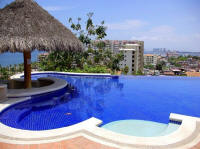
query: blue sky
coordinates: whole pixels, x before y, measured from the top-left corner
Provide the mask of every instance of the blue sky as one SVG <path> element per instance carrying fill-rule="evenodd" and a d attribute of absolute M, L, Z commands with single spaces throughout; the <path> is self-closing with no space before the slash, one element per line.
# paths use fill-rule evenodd
<path fill-rule="evenodd" d="M 71 16 L 74 20 L 80 16 L 84 22 L 86 19 L 86 14 L 89 12 L 94 12 L 94 19 L 95 23 L 99 23 L 103 20 L 105 20 L 107 28 L 107 35 L 106 39 L 127 40 L 143 40 L 145 43 L 145 49 L 150 50 L 153 48 L 167 48 L 172 50 L 189 51 L 200 51 L 200 0 L 83 0 L 36 0 L 40 5 L 56 18 L 61 21 L 64 25 L 69 26 L 67 19 Z M 0 0 L 1 7 L 14 0 Z"/>

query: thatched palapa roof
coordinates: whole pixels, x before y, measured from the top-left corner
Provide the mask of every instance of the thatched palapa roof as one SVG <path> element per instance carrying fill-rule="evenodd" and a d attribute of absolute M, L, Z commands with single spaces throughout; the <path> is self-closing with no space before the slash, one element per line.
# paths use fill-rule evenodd
<path fill-rule="evenodd" d="M 9 51 L 12 52 L 22 52 L 26 50 L 30 51 L 35 49 L 42 50 L 50 51 L 55 50 L 81 50 L 82 46 L 81 42 L 75 37 L 73 33 L 69 30 L 62 24 L 52 16 L 48 12 L 42 8 L 33 0 L 17 0 L 0 10 L 0 51 L 3 52 Z"/>

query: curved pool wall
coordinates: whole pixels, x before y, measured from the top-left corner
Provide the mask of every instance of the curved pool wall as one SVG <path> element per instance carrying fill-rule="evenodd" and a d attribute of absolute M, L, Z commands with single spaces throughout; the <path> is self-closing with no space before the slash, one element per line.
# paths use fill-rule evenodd
<path fill-rule="evenodd" d="M 14 119 L 17 123 L 16 126 L 10 126 L 16 128 L 34 130 L 42 130 L 51 129 L 69 126 L 94 117 L 101 119 L 104 124 L 119 120 L 130 119 L 138 119 L 158 122 L 168 124 L 169 122 L 169 113 L 176 113 L 194 116 L 199 116 L 200 113 L 198 100 L 200 96 L 198 84 L 199 84 L 200 78 L 172 77 L 124 77 L 124 76 L 117 78 L 97 76 L 96 77 L 84 76 L 74 76 L 50 73 L 52 74 L 36 74 L 32 76 L 33 78 L 44 77 L 48 75 L 64 79 L 77 89 L 73 94 L 66 94 L 67 99 L 63 99 L 59 96 L 54 96 L 38 97 L 38 101 L 43 100 L 46 102 L 42 107 L 36 106 L 31 102 L 25 103 L 33 107 L 31 111 L 27 108 L 23 109 L 23 104 L 21 103 L 12 106 L 0 113 L 0 121 L 4 123 L 14 124 L 16 122 L 9 122 L 13 120 L 8 115 L 14 115 L 19 118 Z M 18 116 L 16 110 L 22 110 L 22 114 Z M 175 90 L 177 94 L 173 94 Z"/>
<path fill-rule="evenodd" d="M 35 87 L 28 89 L 30 88 L 26 89 L 21 88 L 19 89 L 8 89 L 7 96 L 9 98 L 15 98 L 30 97 L 36 95 L 40 95 L 53 92 L 61 89 L 66 87 L 68 85 L 67 82 L 61 79 L 53 77 L 48 77 L 42 78 L 42 77 L 37 80 L 41 81 L 42 86 L 40 87 Z M 13 79 L 17 79 L 21 80 L 21 76 L 19 76 Z M 50 84 L 46 82 L 48 82 L 53 82 Z"/>

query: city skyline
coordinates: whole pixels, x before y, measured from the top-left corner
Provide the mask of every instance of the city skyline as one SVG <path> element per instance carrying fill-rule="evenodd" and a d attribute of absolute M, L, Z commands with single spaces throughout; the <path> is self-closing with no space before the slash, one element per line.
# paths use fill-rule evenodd
<path fill-rule="evenodd" d="M 149 50 L 155 48 L 164 48 L 182 51 L 195 51 L 200 52 L 200 28 L 199 30 L 200 22 L 200 10 L 197 9 L 200 5 L 200 1 L 196 0 L 171 0 L 165 1 L 153 0 L 149 1 L 141 0 L 128 0 L 124 1 L 116 0 L 104 1 L 106 0 L 98 1 L 93 1 L 89 0 L 83 1 L 78 0 L 76 1 L 68 1 L 62 0 L 58 1 L 54 0 L 50 0 L 46 1 L 42 0 L 34 0 L 44 8 L 52 15 L 60 21 L 69 28 L 68 19 L 71 16 L 74 20 L 80 16 L 85 22 L 86 18 L 86 14 L 89 12 L 94 12 L 94 22 L 98 24 L 104 19 L 106 23 L 108 36 L 104 39 L 119 40 L 141 40 L 145 42 L 145 49 Z M 0 0 L 0 6 L 1 8 L 14 0 Z"/>

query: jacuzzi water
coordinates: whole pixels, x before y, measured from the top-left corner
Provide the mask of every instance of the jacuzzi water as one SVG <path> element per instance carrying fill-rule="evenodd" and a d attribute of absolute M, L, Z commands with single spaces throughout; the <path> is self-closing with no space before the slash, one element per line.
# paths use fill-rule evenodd
<path fill-rule="evenodd" d="M 138 120 L 118 120 L 120 121 L 115 121 L 104 125 L 101 127 L 118 133 L 119 133 L 127 135 L 142 137 L 143 137 L 162 136 L 167 135 L 173 132 L 178 129 L 180 125 L 179 124 L 169 123 L 168 125 L 163 123 L 154 122 L 150 121 Z"/>
<path fill-rule="evenodd" d="M 102 120 L 104 125 L 114 121 L 131 119 L 138 120 L 144 120 L 163 123 L 167 126 L 169 122 L 169 117 L 170 113 L 184 114 L 185 115 L 200 117 L 200 78 L 180 77 L 167 77 L 127 76 L 120 76 L 119 78 L 105 77 L 100 77 L 74 76 L 54 74 L 40 74 L 31 76 L 35 79 L 48 76 L 57 77 L 65 80 L 75 87 L 72 89 L 65 88 L 59 91 L 49 94 L 34 97 L 30 100 L 13 105 L 4 110 L 0 114 L 0 122 L 8 126 L 21 129 L 34 130 L 45 130 L 59 128 L 68 126 L 79 123 L 92 117 L 95 117 Z"/>

